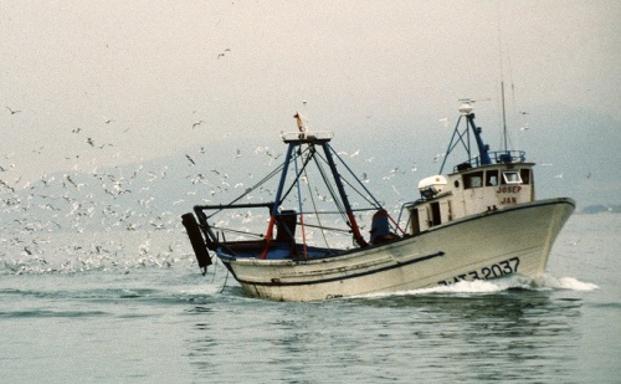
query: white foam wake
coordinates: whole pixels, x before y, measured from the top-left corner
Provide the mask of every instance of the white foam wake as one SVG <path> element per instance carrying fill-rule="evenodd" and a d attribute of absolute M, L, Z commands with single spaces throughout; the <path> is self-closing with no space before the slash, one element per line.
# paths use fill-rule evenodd
<path fill-rule="evenodd" d="M 554 290 L 559 290 L 590 291 L 599 288 L 596 284 L 581 281 L 572 277 L 565 277 L 557 278 L 551 275 L 545 275 L 541 278 L 535 280 L 527 277 L 516 275 L 507 278 L 492 280 L 461 281 L 457 283 L 445 286 L 439 286 L 410 290 L 386 293 L 373 293 L 357 296 L 355 298 L 377 298 L 399 296 L 410 296 L 436 294 L 491 294 L 512 289 L 520 289 L 537 291 Z"/>
<path fill-rule="evenodd" d="M 551 275 L 545 274 L 541 280 L 541 281 L 536 282 L 543 287 L 554 289 L 558 289 L 578 291 L 591 291 L 599 288 L 599 286 L 593 283 L 583 282 L 575 278 L 571 277 L 565 277 L 557 278 Z"/>

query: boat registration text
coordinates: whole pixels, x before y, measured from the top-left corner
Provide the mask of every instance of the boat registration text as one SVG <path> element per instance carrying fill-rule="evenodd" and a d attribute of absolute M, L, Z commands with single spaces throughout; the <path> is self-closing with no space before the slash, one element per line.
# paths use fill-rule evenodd
<path fill-rule="evenodd" d="M 484 267 L 479 270 L 475 270 L 455 276 L 451 279 L 438 281 L 438 285 L 448 285 L 456 283 L 460 281 L 483 280 L 498 278 L 518 272 L 520 260 L 517 256 L 488 266 Z"/>

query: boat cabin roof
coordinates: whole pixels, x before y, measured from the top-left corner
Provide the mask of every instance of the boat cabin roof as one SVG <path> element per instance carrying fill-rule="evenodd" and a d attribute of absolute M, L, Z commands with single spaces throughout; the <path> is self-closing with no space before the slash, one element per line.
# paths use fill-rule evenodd
<path fill-rule="evenodd" d="M 448 174 L 449 178 L 461 174 L 466 174 L 475 172 L 483 170 L 496 169 L 503 169 L 510 170 L 517 167 L 517 168 L 522 167 L 531 168 L 536 164 L 532 162 L 522 162 L 500 163 L 495 163 L 484 165 L 480 165 L 476 167 L 472 167 L 464 164 L 468 164 L 467 161 L 466 163 L 462 163 L 456 166 L 453 172 Z"/>
<path fill-rule="evenodd" d="M 529 164 L 533 165 L 535 163 L 527 163 L 525 151 L 517 150 L 501 150 L 497 151 L 486 151 L 489 158 L 489 163 L 481 162 L 480 156 L 474 157 L 456 165 L 453 170 L 453 173 L 457 173 L 464 170 L 497 165 L 524 164 Z"/>

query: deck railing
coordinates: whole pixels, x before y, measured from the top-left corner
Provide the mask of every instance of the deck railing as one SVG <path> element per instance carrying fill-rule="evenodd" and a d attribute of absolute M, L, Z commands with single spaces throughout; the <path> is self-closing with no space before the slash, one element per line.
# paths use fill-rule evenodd
<path fill-rule="evenodd" d="M 526 162 L 526 156 L 525 151 L 519 150 L 508 150 L 506 151 L 489 151 L 488 154 L 490 158 L 492 164 L 502 164 L 520 162 Z M 473 168 L 481 166 L 481 162 L 480 157 L 476 157 L 459 164 L 454 167 L 454 171 L 458 171 L 463 170 L 469 168 Z"/>

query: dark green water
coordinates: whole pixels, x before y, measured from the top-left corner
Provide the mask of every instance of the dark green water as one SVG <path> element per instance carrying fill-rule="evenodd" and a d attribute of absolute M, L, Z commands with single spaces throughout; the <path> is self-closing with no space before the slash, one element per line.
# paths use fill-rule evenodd
<path fill-rule="evenodd" d="M 400 295 L 369 297 L 311 303 L 279 303 L 246 298 L 230 277 L 226 283 L 222 266 L 204 277 L 185 259 L 170 266 L 165 263 L 147 263 L 144 257 L 131 266 L 62 271 L 39 270 L 15 274 L 14 265 L 0 270 L 0 368 L 3 383 L 171 383 L 215 382 L 220 383 L 306 383 L 343 382 L 362 383 L 497 382 L 524 383 L 618 383 L 621 366 L 621 314 L 620 251 L 621 215 L 574 215 L 554 246 L 546 278 L 536 283 L 519 280 L 468 283 L 445 289 L 406 292 Z"/>

